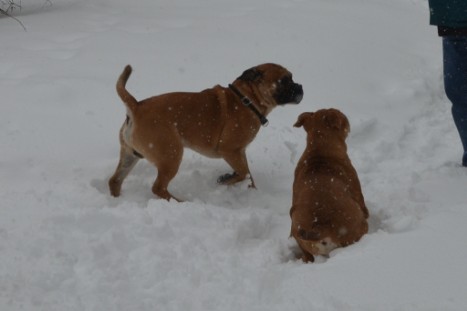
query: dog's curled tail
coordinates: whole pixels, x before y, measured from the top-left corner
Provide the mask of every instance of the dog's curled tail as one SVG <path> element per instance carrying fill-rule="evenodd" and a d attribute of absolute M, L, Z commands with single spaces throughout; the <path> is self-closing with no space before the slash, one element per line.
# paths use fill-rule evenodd
<path fill-rule="evenodd" d="M 126 83 L 128 79 L 132 72 L 132 67 L 128 64 L 124 69 L 119 78 L 116 85 L 117 92 L 120 97 L 130 111 L 133 111 L 137 109 L 138 103 L 136 99 L 126 90 Z"/>

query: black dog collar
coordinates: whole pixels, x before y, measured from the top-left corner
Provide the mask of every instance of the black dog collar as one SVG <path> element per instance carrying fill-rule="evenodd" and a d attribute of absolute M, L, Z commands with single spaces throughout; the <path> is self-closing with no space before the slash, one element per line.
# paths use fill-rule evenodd
<path fill-rule="evenodd" d="M 252 100 L 248 98 L 248 97 L 242 94 L 236 87 L 231 84 L 229 84 L 229 88 L 239 97 L 244 106 L 245 106 L 252 110 L 258 117 L 260 121 L 262 126 L 266 127 L 269 123 L 269 122 L 265 116 L 261 114 L 253 104 Z"/>

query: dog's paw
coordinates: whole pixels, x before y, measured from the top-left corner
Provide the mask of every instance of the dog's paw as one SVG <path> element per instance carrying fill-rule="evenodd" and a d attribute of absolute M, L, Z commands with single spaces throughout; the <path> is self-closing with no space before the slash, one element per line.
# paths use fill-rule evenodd
<path fill-rule="evenodd" d="M 301 257 L 299 258 L 305 263 L 313 263 L 315 260 L 314 256 L 310 254 L 307 253 L 303 253 Z"/>
<path fill-rule="evenodd" d="M 220 184 L 229 184 L 229 181 L 232 181 L 232 179 L 237 177 L 239 175 L 235 172 L 231 173 L 229 173 L 222 175 L 217 179 L 217 183 Z"/>

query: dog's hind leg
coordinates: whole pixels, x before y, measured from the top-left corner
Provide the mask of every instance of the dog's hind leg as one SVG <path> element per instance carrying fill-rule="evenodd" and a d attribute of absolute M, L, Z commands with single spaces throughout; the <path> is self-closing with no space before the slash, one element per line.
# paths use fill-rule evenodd
<path fill-rule="evenodd" d="M 161 198 L 165 199 L 168 201 L 172 198 L 179 202 L 183 202 L 181 200 L 173 196 L 167 189 L 170 182 L 175 176 L 178 170 L 178 166 L 177 169 L 176 169 L 165 167 L 161 167 L 163 168 L 158 169 L 158 174 L 156 179 L 153 185 L 152 190 L 153 193 Z"/>
<path fill-rule="evenodd" d="M 147 160 L 154 164 L 158 168 L 157 177 L 152 188 L 152 192 L 159 197 L 169 201 L 172 198 L 180 202 L 182 201 L 170 194 L 168 190 L 168 186 L 170 182 L 175 176 L 177 173 L 182 160 L 183 152 L 183 145 L 179 139 L 171 139 L 171 132 L 165 132 L 165 141 L 161 141 L 160 149 L 158 146 L 153 147 L 158 150 L 158 153 L 147 154 Z"/>
<path fill-rule="evenodd" d="M 120 154 L 120 159 L 114 175 L 110 178 L 108 183 L 109 185 L 110 192 L 112 196 L 117 197 L 120 195 L 122 183 L 136 164 L 140 158 L 134 151 L 123 145 L 122 144 Z"/>
<path fill-rule="evenodd" d="M 241 150 L 236 150 L 235 152 L 223 153 L 222 155 L 225 161 L 233 168 L 234 172 L 233 174 L 228 174 L 221 176 L 218 180 L 219 183 L 227 185 L 231 185 L 244 180 L 249 177 L 251 181 L 250 188 L 256 188 L 255 184 L 250 172 L 244 148 Z"/>

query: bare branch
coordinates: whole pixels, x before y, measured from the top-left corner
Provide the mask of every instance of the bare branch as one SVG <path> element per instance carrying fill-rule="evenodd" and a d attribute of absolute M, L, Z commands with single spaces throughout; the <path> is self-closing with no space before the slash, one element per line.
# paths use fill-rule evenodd
<path fill-rule="evenodd" d="M 7 11 L 11 9 L 11 5 L 7 10 L 4 10 L 0 8 L 0 13 L 1 15 L 5 15 L 7 17 L 11 18 L 19 23 L 24 30 L 25 31 L 27 32 L 27 30 L 23 23 L 20 20 L 13 16 L 8 13 L 9 12 Z"/>

